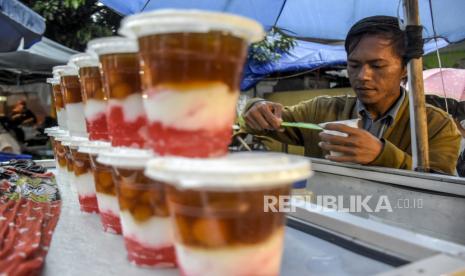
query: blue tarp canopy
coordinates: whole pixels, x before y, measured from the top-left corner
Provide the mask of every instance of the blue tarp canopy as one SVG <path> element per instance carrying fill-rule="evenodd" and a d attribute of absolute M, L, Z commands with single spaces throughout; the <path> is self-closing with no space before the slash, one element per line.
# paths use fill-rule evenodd
<path fill-rule="evenodd" d="M 23 48 L 29 48 L 35 43 L 41 40 L 41 37 L 44 32 L 46 27 L 45 23 L 45 19 L 40 16 L 16 0 L 0 0 L 0 36 L 1 40 L 0 47 L 0 52 L 6 52 L 15 51 L 23 39 Z"/>
<path fill-rule="evenodd" d="M 297 38 L 320 40 L 331 42 L 343 41 L 349 28 L 357 21 L 365 17 L 375 15 L 387 15 L 403 17 L 403 10 L 399 0 L 265 0 L 121 0 L 101 0 L 102 3 L 123 15 L 133 14 L 145 11 L 167 8 L 197 9 L 228 12 L 238 14 L 252 18 L 262 23 L 266 29 L 276 26 L 284 30 L 288 34 Z M 311 69 L 317 67 L 335 64 L 345 64 L 346 58 L 342 45 L 333 46 L 323 43 L 315 43 L 300 41 L 290 54 L 283 56 L 280 60 L 266 64 L 248 63 L 245 71 L 245 75 L 241 88 L 246 89 L 255 83 L 262 77 L 274 72 L 281 72 Z M 451 43 L 458 42 L 465 39 L 465 22 L 463 13 L 465 6 L 465 0 L 431 0 L 433 14 L 437 35 L 442 38 L 439 42 L 439 47 L 444 47 Z M 430 38 L 434 36 L 430 11 L 429 0 L 419 0 L 421 24 L 425 27 L 423 37 Z M 431 42 L 424 46 L 427 53 L 435 49 L 435 45 Z"/>

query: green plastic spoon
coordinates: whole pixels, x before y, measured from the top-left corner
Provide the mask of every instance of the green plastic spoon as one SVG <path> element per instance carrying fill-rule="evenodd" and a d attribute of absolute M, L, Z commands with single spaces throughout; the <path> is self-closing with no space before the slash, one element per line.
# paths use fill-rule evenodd
<path fill-rule="evenodd" d="M 309 129 L 318 130 L 322 130 L 324 129 L 320 126 L 316 124 L 300 122 L 282 122 L 281 125 L 283 127 L 291 127 Z M 244 119 L 241 115 L 239 118 L 239 122 L 244 125 L 245 121 Z"/>

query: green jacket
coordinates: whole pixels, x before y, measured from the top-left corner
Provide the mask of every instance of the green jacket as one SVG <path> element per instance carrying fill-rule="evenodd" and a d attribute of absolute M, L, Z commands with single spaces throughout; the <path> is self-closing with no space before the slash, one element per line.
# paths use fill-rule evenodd
<path fill-rule="evenodd" d="M 433 170 L 449 174 L 455 174 L 456 163 L 458 158 L 461 137 L 454 123 L 444 111 L 427 104 L 426 109 L 428 124 L 430 166 Z M 356 97 L 350 96 L 326 97 L 322 96 L 291 106 L 285 107 L 282 114 L 283 121 L 292 122 L 300 122 L 319 123 L 333 121 L 353 119 L 358 117 L 356 106 Z M 412 170 L 410 121 L 408 94 L 400 108 L 393 123 L 383 134 L 384 148 L 378 157 L 370 165 Z M 304 146 L 306 156 L 319 158 L 323 158 L 328 153 L 323 151 L 318 145 L 320 141 L 318 131 L 294 128 L 285 128 L 284 132 L 270 131 L 257 132 L 243 124 L 242 129 L 251 134 L 265 135 L 287 144 Z M 246 106 L 246 110 L 262 99 L 252 99 Z"/>

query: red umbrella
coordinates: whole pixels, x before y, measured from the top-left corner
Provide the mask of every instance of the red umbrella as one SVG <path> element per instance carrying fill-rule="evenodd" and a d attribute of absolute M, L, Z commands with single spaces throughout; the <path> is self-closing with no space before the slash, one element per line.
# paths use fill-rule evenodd
<path fill-rule="evenodd" d="M 438 67 L 434 69 L 430 69 L 423 72 L 424 84 L 424 88 L 425 94 L 436 95 L 443 97 L 452 98 L 458 101 L 465 101 L 465 69 L 443 68 L 441 71 Z"/>

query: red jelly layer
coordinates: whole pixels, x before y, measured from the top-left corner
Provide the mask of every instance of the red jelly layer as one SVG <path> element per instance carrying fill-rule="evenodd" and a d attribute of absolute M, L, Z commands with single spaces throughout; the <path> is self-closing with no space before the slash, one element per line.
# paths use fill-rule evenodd
<path fill-rule="evenodd" d="M 205 130 L 193 131 L 187 131 L 169 127 L 165 127 L 160 123 L 156 122 L 149 125 L 149 133 L 152 140 L 152 147 L 155 152 L 161 155 L 171 155 L 189 157 L 212 157 L 221 156 L 227 154 L 232 135 L 232 127 L 230 126 L 222 130 L 209 131 Z"/>
<path fill-rule="evenodd" d="M 84 212 L 91 213 L 99 213 L 98 205 L 96 196 L 90 196 L 82 197 L 84 196 L 79 196 L 80 210 Z"/>
<path fill-rule="evenodd" d="M 125 237 L 125 244 L 128 254 L 128 260 L 133 263 L 139 266 L 162 267 L 166 268 L 171 267 L 177 267 L 176 258 L 174 246 L 171 246 L 159 248 L 148 247 L 130 238 Z"/>
<path fill-rule="evenodd" d="M 89 139 L 93 141 L 98 140 L 108 141 L 109 139 L 107 124 L 106 115 L 103 113 L 98 115 L 96 119 L 90 120 L 85 119 L 87 120 L 86 121 L 87 130 L 89 134 Z"/>
<path fill-rule="evenodd" d="M 100 212 L 101 221 L 105 232 L 107 232 L 117 234 L 121 234 L 122 232 L 120 218 L 112 213 L 108 212 Z"/>
<path fill-rule="evenodd" d="M 124 113 L 122 107 L 118 106 L 112 106 L 109 110 L 107 118 L 107 123 L 109 135 L 111 140 L 112 146 L 116 147 L 120 146 L 133 147 L 144 148 L 146 145 L 147 139 L 145 138 L 147 130 L 147 121 L 145 116 L 139 116 L 136 120 L 129 122 L 124 120 Z"/>

